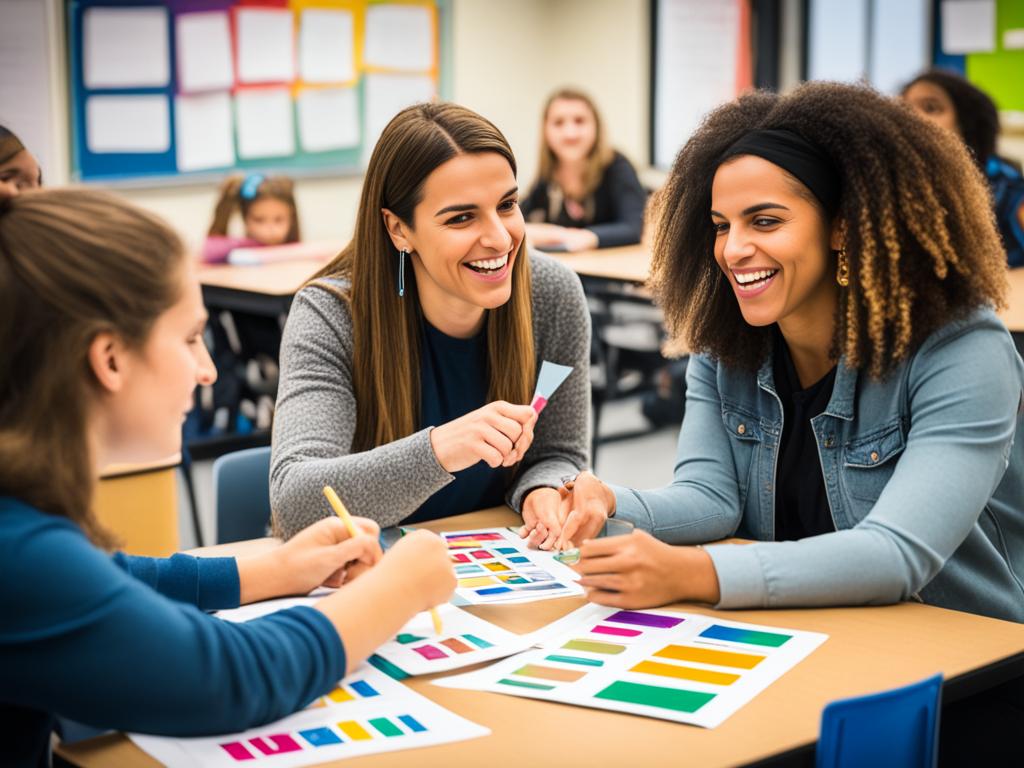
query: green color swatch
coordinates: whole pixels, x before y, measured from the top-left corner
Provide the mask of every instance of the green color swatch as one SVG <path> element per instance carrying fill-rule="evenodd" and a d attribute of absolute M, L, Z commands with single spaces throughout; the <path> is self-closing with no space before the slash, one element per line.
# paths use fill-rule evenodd
<path fill-rule="evenodd" d="M 595 698 L 655 707 L 689 713 L 695 712 L 716 696 L 714 694 L 705 693 L 673 688 L 645 685 L 622 681 L 618 681 L 596 693 Z"/>

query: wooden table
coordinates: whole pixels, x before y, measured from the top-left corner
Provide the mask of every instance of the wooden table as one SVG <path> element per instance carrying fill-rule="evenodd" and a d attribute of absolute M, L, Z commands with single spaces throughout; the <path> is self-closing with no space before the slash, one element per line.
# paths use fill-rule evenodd
<path fill-rule="evenodd" d="M 831 700 L 894 688 L 940 672 L 945 675 L 944 703 L 951 703 L 1024 674 L 1024 625 L 911 603 L 883 607 L 715 612 L 703 606 L 680 604 L 671 607 L 740 621 L 828 633 L 829 640 L 718 728 L 708 730 L 659 720 L 490 693 L 442 688 L 430 685 L 428 677 L 412 679 L 409 687 L 464 717 L 490 728 L 493 734 L 481 739 L 335 762 L 327 765 L 449 767 L 484 758 L 487 766 L 617 766 L 742 765 L 775 756 L 806 757 L 817 739 L 821 710 Z M 533 631 L 583 604 L 578 597 L 516 605 L 472 607 L 472 613 L 516 632 Z M 119 734 L 61 750 L 63 757 L 85 767 L 149 768 L 157 764 Z M 505 508 L 467 514 L 423 525 L 436 531 L 513 524 L 518 518 Z M 245 543 L 240 549 L 251 552 L 277 545 L 273 539 Z M 207 554 L 224 554 L 225 547 L 204 549 Z"/>
<path fill-rule="evenodd" d="M 634 284 L 644 284 L 649 277 L 651 257 L 649 246 L 641 244 L 627 246 L 566 253 L 550 254 L 568 266 L 581 276 Z"/>
<path fill-rule="evenodd" d="M 201 266 L 198 271 L 205 304 L 210 308 L 223 309 L 275 316 L 287 312 L 295 293 L 317 272 L 328 262 L 320 259 L 304 259 L 252 266 L 216 265 Z"/>

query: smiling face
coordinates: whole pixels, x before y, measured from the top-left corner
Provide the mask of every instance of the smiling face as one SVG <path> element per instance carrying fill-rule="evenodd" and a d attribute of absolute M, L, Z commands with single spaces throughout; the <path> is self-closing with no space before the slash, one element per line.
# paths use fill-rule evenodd
<path fill-rule="evenodd" d="M 544 133 L 547 144 L 559 162 L 578 162 L 588 157 L 594 146 L 597 138 L 597 122 L 594 114 L 586 102 L 578 99 L 570 99 L 556 98 L 550 105 L 545 116 Z"/>
<path fill-rule="evenodd" d="M 246 232 L 246 236 L 265 245 L 279 245 L 285 243 L 292 225 L 292 209 L 286 202 L 272 197 L 264 197 L 254 201 L 249 205 L 244 220 Z"/>
<path fill-rule="evenodd" d="M 474 334 L 482 326 L 485 310 L 498 308 L 511 298 L 513 265 L 524 236 L 524 220 L 518 205 L 518 189 L 513 171 L 506 159 L 495 153 L 460 154 L 437 167 L 425 180 L 422 199 L 414 210 L 411 228 L 389 211 L 384 211 L 385 221 L 395 247 L 407 251 L 415 274 L 419 300 L 425 316 L 436 328 L 449 335 L 463 337 Z"/>
<path fill-rule="evenodd" d="M 196 275 L 191 268 L 184 268 L 180 298 L 156 320 L 142 348 L 137 350 L 114 346 L 118 350 L 116 387 L 111 392 L 110 385 L 100 400 L 101 417 L 105 425 L 103 454 L 110 463 L 152 461 L 180 452 L 182 423 L 192 406 L 196 385 L 210 385 L 216 380 L 216 370 L 204 343 L 203 332 L 207 317 Z"/>
<path fill-rule="evenodd" d="M 778 166 L 759 157 L 744 155 L 721 164 L 715 175 L 712 188 L 711 220 L 716 232 L 714 256 L 734 290 L 744 319 L 752 326 L 765 326 L 778 322 L 785 335 L 788 327 L 831 323 L 837 300 L 836 270 L 829 250 L 838 247 L 818 206 L 809 199 L 810 193 Z"/>
<path fill-rule="evenodd" d="M 913 84 L 904 92 L 903 97 L 921 116 L 939 126 L 959 135 L 958 117 L 954 103 L 947 92 L 941 87 L 934 83 L 922 80 Z"/>

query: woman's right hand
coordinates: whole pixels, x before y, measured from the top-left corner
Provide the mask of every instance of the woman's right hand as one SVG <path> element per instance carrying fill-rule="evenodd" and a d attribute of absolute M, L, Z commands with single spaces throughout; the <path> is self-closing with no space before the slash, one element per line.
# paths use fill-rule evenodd
<path fill-rule="evenodd" d="M 452 473 L 468 468 L 482 460 L 492 468 L 512 466 L 522 458 L 532 442 L 537 413 L 531 406 L 513 404 L 503 401 L 495 401 L 430 431 L 430 442 L 439 463 L 445 471 Z"/>
<path fill-rule="evenodd" d="M 378 567 L 385 570 L 399 582 L 395 586 L 396 590 L 407 593 L 414 592 L 420 605 L 419 610 L 426 610 L 448 601 L 456 586 L 456 578 L 445 540 L 437 534 L 421 529 L 402 536 L 386 554 Z"/>
<path fill-rule="evenodd" d="M 527 222 L 525 226 L 526 235 L 528 243 L 536 247 L 545 247 L 558 246 L 562 245 L 564 240 L 565 228 L 558 225 L 547 223 L 533 223 Z"/>

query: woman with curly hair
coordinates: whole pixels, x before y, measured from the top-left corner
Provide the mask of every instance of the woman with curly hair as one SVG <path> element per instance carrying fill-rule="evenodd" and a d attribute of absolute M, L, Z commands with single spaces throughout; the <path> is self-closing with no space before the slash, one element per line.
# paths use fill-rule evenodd
<path fill-rule="evenodd" d="M 1005 265 L 983 177 L 957 138 L 914 115 L 906 105 L 859 86 L 809 82 L 785 96 L 756 92 L 713 111 L 677 157 L 666 190 L 654 245 L 653 284 L 671 331 L 698 352 L 689 365 L 686 409 L 672 484 L 647 492 L 608 486 L 587 473 L 576 478 L 560 544 L 589 537 L 612 513 L 643 528 L 629 536 L 582 542 L 582 583 L 595 603 L 636 607 L 699 599 L 723 608 L 881 604 L 910 600 L 1024 622 L 1024 440 L 1020 440 L 1024 366 L 995 312 L 1006 291 Z M 750 545 L 689 546 L 732 536 L 758 540 Z"/>
<path fill-rule="evenodd" d="M 967 146 L 989 182 L 998 226 L 1006 249 L 1008 262 L 1011 267 L 1024 267 L 1024 181 L 1020 165 L 996 154 L 996 143 L 1000 128 L 998 111 L 995 104 L 987 94 L 956 73 L 940 70 L 930 70 L 917 76 L 903 88 L 901 95 L 921 116 L 959 135 Z"/>

